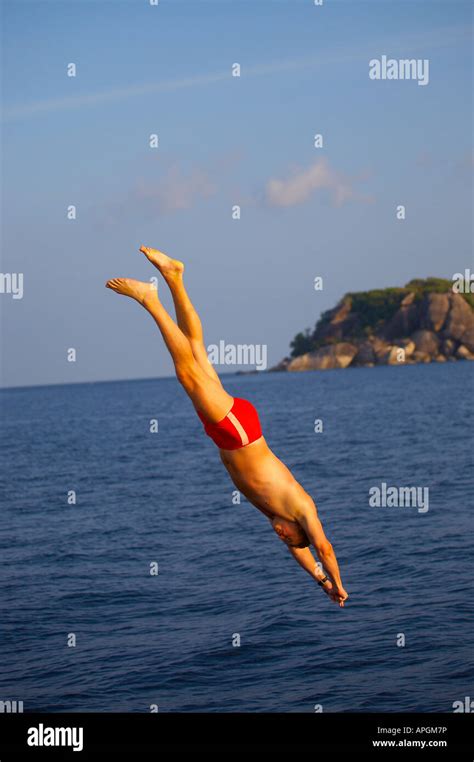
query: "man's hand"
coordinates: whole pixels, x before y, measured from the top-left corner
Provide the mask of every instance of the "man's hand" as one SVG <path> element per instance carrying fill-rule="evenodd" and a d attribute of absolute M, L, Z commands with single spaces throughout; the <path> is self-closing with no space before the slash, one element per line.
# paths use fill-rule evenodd
<path fill-rule="evenodd" d="M 344 602 L 349 598 L 348 594 L 342 586 L 337 587 L 333 587 L 331 596 L 335 603 L 338 603 L 340 607 L 344 607 Z"/>
<path fill-rule="evenodd" d="M 336 587 L 328 580 L 322 586 L 322 588 L 331 599 L 341 607 L 344 607 L 344 601 L 348 599 L 348 595 L 344 588 L 340 587 Z"/>
<path fill-rule="evenodd" d="M 330 598 L 341 607 L 344 607 L 344 602 L 348 597 L 347 593 L 342 586 L 343 585 L 332 581 L 327 574 L 323 574 L 308 547 L 302 548 L 293 547 L 288 545 L 289 550 L 291 554 L 307 573 L 317 582 L 322 580 L 326 575 L 327 579 L 321 587 Z"/>

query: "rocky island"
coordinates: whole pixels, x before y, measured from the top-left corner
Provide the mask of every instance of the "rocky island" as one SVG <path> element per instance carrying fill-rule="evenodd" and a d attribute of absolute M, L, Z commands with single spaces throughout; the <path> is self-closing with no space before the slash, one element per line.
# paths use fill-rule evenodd
<path fill-rule="evenodd" d="M 334 308 L 323 313 L 312 333 L 309 329 L 296 335 L 290 344 L 291 355 L 269 370 L 274 371 L 292 371 L 317 370 L 355 366 L 395 365 L 466 360 L 474 360 L 474 293 L 455 293 L 451 281 L 437 278 L 413 279 L 404 287 L 347 293 Z"/>

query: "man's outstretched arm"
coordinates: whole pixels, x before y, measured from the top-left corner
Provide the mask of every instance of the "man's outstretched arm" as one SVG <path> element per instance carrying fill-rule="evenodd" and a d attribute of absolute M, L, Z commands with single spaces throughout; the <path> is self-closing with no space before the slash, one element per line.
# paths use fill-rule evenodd
<path fill-rule="evenodd" d="M 288 549 L 293 557 L 302 568 L 315 580 L 320 583 L 323 579 L 327 580 L 321 585 L 322 590 L 336 603 L 340 604 L 339 596 L 335 591 L 335 587 L 323 571 L 321 571 L 310 550 L 308 547 L 303 548 L 293 547 L 288 544 Z"/>
<path fill-rule="evenodd" d="M 309 548 L 310 547 L 301 548 L 288 545 L 288 549 L 293 557 L 297 562 L 312 578 L 318 582 L 326 577 L 325 573 L 321 571 L 316 561 Z"/>
<path fill-rule="evenodd" d="M 314 505 L 307 508 L 303 509 L 298 517 L 298 521 L 306 533 L 310 541 L 314 547 L 318 557 L 327 573 L 333 583 L 336 592 L 341 599 L 341 603 L 349 597 L 343 586 L 337 561 L 333 548 L 326 536 Z"/>

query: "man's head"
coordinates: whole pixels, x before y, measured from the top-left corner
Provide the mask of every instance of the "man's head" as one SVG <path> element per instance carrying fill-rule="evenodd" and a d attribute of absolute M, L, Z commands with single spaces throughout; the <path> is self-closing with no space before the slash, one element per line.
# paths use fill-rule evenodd
<path fill-rule="evenodd" d="M 287 520 L 276 516 L 271 522 L 274 530 L 283 542 L 285 542 L 289 547 L 304 548 L 309 546 L 310 542 L 303 528 L 296 522 Z"/>

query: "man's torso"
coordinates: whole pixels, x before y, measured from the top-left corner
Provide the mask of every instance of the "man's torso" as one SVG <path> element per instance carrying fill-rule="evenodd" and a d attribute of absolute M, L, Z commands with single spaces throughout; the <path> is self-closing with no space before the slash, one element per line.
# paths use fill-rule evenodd
<path fill-rule="evenodd" d="M 219 450 L 221 459 L 235 485 L 253 505 L 270 518 L 278 517 L 297 522 L 298 510 L 302 501 L 310 498 L 288 469 L 274 454 L 266 443 L 264 437 L 260 439 L 246 447 L 231 451 L 225 450 Z"/>

